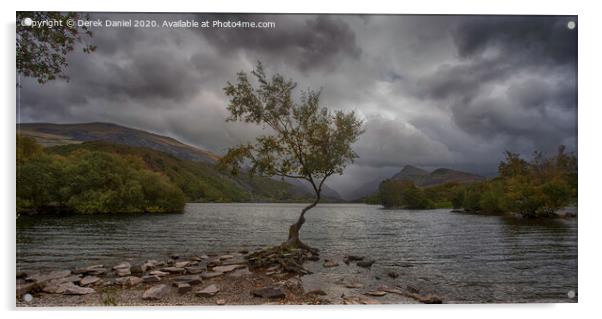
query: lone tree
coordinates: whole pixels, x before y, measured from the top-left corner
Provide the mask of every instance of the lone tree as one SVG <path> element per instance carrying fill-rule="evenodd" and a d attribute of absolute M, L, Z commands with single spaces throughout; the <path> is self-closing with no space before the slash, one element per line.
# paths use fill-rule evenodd
<path fill-rule="evenodd" d="M 245 72 L 237 73 L 237 84 L 228 83 L 224 90 L 229 99 L 228 110 L 231 114 L 227 121 L 240 121 L 262 125 L 270 133 L 257 137 L 254 144 L 243 144 L 228 150 L 227 154 L 220 160 L 220 167 L 230 169 L 233 174 L 237 174 L 243 165 L 250 165 L 250 175 L 274 176 L 304 180 L 310 183 L 316 197 L 312 203 L 303 208 L 297 221 L 290 226 L 288 238 L 281 246 L 288 248 L 301 248 L 316 254 L 317 249 L 309 247 L 300 240 L 299 233 L 305 221 L 305 214 L 319 203 L 324 183 L 330 176 L 343 173 L 344 168 L 358 157 L 351 146 L 363 132 L 362 121 L 357 118 L 354 112 L 345 113 L 341 111 L 331 112 L 319 104 L 320 92 L 309 90 L 302 92 L 298 103 L 294 101 L 293 92 L 297 84 L 291 80 L 287 80 L 280 74 L 273 75 L 271 79 L 267 77 L 260 62 L 252 72 L 257 82 L 255 87 Z"/>

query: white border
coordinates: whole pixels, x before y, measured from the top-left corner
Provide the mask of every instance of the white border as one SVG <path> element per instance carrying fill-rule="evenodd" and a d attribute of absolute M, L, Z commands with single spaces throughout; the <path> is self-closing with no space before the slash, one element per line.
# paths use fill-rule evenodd
<path fill-rule="evenodd" d="M 0 213 L 4 219 L 1 237 L 4 255 L 0 264 L 4 284 L 0 290 L 3 314 L 7 317 L 39 318 L 43 317 L 78 318 L 103 318 L 109 315 L 126 316 L 130 318 L 153 318 L 201 316 L 211 318 L 224 315 L 245 317 L 280 318 L 304 318 L 308 316 L 358 318 L 366 316 L 420 318 L 426 317 L 465 318 L 496 318 L 521 317 L 558 318 L 588 317 L 601 312 L 596 306 L 600 294 L 600 230 L 602 226 L 598 186 L 602 181 L 600 130 L 602 118 L 600 110 L 601 73 L 599 59 L 602 55 L 600 44 L 600 22 L 602 14 L 594 1 L 518 1 L 514 0 L 498 1 L 442 1 L 428 0 L 395 2 L 382 0 L 373 0 L 354 3 L 347 1 L 336 3 L 317 0 L 291 1 L 202 1 L 180 2 L 171 0 L 163 2 L 129 1 L 53 1 L 24 0 L 20 1 L 3 1 L 2 6 L 2 20 L 3 48 L 1 52 L 5 72 L 0 78 L 4 104 L 0 109 L 3 122 L 1 144 L 3 169 L 0 199 L 4 209 Z M 309 13 L 394 13 L 443 14 L 577 14 L 579 26 L 579 202 L 580 209 L 579 234 L 579 304 L 513 305 L 477 305 L 341 307 L 328 306 L 310 307 L 267 307 L 133 308 L 119 308 L 125 312 L 109 314 L 105 312 L 83 308 L 71 309 L 50 309 L 40 314 L 39 310 L 29 311 L 14 308 L 14 287 L 15 243 L 14 198 L 15 75 L 14 27 L 16 10 L 96 11 L 193 12 L 267 12 Z"/>

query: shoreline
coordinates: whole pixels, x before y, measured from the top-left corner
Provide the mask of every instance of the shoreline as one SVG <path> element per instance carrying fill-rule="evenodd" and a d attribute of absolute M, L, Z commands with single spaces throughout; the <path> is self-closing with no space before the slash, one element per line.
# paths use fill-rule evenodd
<path fill-rule="evenodd" d="M 392 287 L 370 283 L 370 272 L 361 274 L 360 269 L 370 267 L 374 260 L 357 256 L 346 256 L 342 261 L 323 257 L 315 261 L 305 261 L 304 266 L 311 270 L 312 274 L 301 276 L 286 272 L 278 267 L 259 268 L 250 270 L 245 257 L 249 252 L 244 250 L 233 253 L 187 256 L 172 256 L 165 260 L 148 260 L 141 263 L 132 263 L 125 261 L 115 265 L 84 265 L 80 268 L 37 273 L 17 273 L 16 286 L 16 307 L 40 307 L 83 306 L 87 307 L 110 306 L 183 306 L 208 305 L 281 305 L 368 304 L 443 303 L 439 297 L 431 294 L 425 294 L 414 287 Z M 333 280 L 330 272 L 333 268 L 345 266 L 356 268 L 352 274 Z"/>

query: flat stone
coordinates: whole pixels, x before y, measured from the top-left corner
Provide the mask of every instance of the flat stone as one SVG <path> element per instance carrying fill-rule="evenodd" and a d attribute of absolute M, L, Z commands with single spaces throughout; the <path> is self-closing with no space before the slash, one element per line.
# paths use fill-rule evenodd
<path fill-rule="evenodd" d="M 348 283 L 344 285 L 346 286 L 344 287 L 353 289 L 358 288 L 362 288 L 363 286 L 363 284 L 357 283 Z"/>
<path fill-rule="evenodd" d="M 202 267 L 194 266 L 192 267 L 185 267 L 186 273 L 193 274 L 197 274 L 201 273 L 206 270 L 205 267 Z"/>
<path fill-rule="evenodd" d="M 180 294 L 184 294 L 191 291 L 192 290 L 192 286 L 190 284 L 182 282 L 176 282 L 178 283 L 173 283 L 176 285 L 178 293 Z"/>
<path fill-rule="evenodd" d="M 204 279 L 208 279 L 218 277 L 223 275 L 225 273 L 219 272 L 215 272 L 211 271 L 209 272 L 205 272 L 201 273 L 201 277 Z"/>
<path fill-rule="evenodd" d="M 156 275 L 147 275 L 142 277 L 142 281 L 145 283 L 153 283 L 160 282 L 162 278 Z"/>
<path fill-rule="evenodd" d="M 403 293 L 400 289 L 392 288 L 386 288 L 382 289 L 382 290 L 388 293 L 398 294 L 399 295 L 403 295 Z"/>
<path fill-rule="evenodd" d="M 187 283 L 191 285 L 197 285 L 203 282 L 200 276 L 198 275 L 188 275 L 186 276 L 181 276 L 174 278 L 173 279 L 174 283 L 176 282 L 180 282 Z"/>
<path fill-rule="evenodd" d="M 180 261 L 182 262 L 177 262 L 173 265 L 178 268 L 183 268 L 189 266 L 191 262 L 189 261 Z"/>
<path fill-rule="evenodd" d="M 150 271 L 149 273 L 150 275 L 154 275 L 159 277 L 163 277 L 169 275 L 169 273 L 168 272 L 158 271 L 160 270 L 156 270 L 154 271 Z"/>
<path fill-rule="evenodd" d="M 258 297 L 266 298 L 271 299 L 282 298 L 286 297 L 282 289 L 277 287 L 263 287 L 265 288 L 261 288 L 250 291 L 252 295 Z"/>
<path fill-rule="evenodd" d="M 218 258 L 212 258 L 214 259 L 210 259 L 207 263 L 208 268 L 209 267 L 213 267 L 221 265 L 221 260 Z"/>
<path fill-rule="evenodd" d="M 226 300 L 224 299 L 217 299 L 216 301 L 216 305 L 224 305 L 226 304 Z"/>
<path fill-rule="evenodd" d="M 364 296 L 360 295 L 354 296 L 356 295 L 352 296 L 343 296 L 343 303 L 346 304 L 380 304 L 377 300 Z"/>
<path fill-rule="evenodd" d="M 128 262 L 123 262 L 117 265 L 112 268 L 113 270 L 122 269 L 127 269 L 131 268 L 131 264 Z"/>
<path fill-rule="evenodd" d="M 225 273 L 233 271 L 240 268 L 244 268 L 245 266 L 246 265 L 236 264 L 232 264 L 234 265 L 221 266 L 217 266 L 212 269 L 215 272 L 220 272 Z"/>
<path fill-rule="evenodd" d="M 234 258 L 234 256 L 232 255 L 229 254 L 220 256 L 219 257 L 220 260 L 224 260 Z"/>
<path fill-rule="evenodd" d="M 141 283 L 142 283 L 143 280 L 139 277 L 134 276 L 129 276 L 126 282 L 126 285 L 130 287 L 133 287 Z"/>
<path fill-rule="evenodd" d="M 67 283 L 69 284 L 64 284 L 60 286 L 61 292 L 58 292 L 67 295 L 85 295 L 93 293 L 95 293 L 95 291 L 93 288 L 83 287 L 78 286 L 73 284 L 74 283 Z"/>
<path fill-rule="evenodd" d="M 336 267 L 340 265 L 335 261 L 333 260 L 325 260 L 325 263 L 324 261 L 323 267 L 328 268 Z"/>
<path fill-rule="evenodd" d="M 83 286 L 85 286 L 93 284 L 101 280 L 99 277 L 93 276 L 87 276 L 81 279 L 80 278 L 79 284 Z"/>
<path fill-rule="evenodd" d="M 43 282 L 55 279 L 63 278 L 68 276 L 72 274 L 70 270 L 62 270 L 60 271 L 55 271 L 45 274 L 37 274 L 31 275 L 25 279 L 27 280 L 25 281 L 42 282 Z"/>
<path fill-rule="evenodd" d="M 147 300 L 158 300 L 162 298 L 166 295 L 167 295 L 169 291 L 169 287 L 167 285 L 163 284 L 158 284 L 160 285 L 153 286 L 144 291 L 142 298 L 142 299 Z"/>
<path fill-rule="evenodd" d="M 185 273 L 185 268 L 175 267 L 164 267 L 166 268 L 161 268 L 161 271 L 170 273 L 181 274 Z"/>
<path fill-rule="evenodd" d="M 202 289 L 195 292 L 195 295 L 198 296 L 205 297 L 209 297 L 213 296 L 219 292 L 219 288 L 216 285 L 212 284 Z"/>
<path fill-rule="evenodd" d="M 123 277 L 131 275 L 131 273 L 130 268 L 117 268 L 119 269 L 115 269 L 115 274 L 120 277 Z"/>
<path fill-rule="evenodd" d="M 376 296 L 383 296 L 387 294 L 387 292 L 380 290 L 376 290 L 372 291 L 366 292 L 367 295 Z"/>

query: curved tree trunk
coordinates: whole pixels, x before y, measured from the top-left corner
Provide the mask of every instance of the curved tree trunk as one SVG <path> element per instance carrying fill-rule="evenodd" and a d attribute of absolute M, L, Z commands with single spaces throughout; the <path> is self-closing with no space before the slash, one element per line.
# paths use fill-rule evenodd
<path fill-rule="evenodd" d="M 289 233 L 288 240 L 284 244 L 291 247 L 299 248 L 308 250 L 313 253 L 317 253 L 317 249 L 308 246 L 301 241 L 299 235 L 300 230 L 303 225 L 305 221 L 304 214 L 309 210 L 316 206 L 320 199 L 319 194 L 314 201 L 309 205 L 304 208 L 303 209 L 297 221 L 289 227 Z"/>

